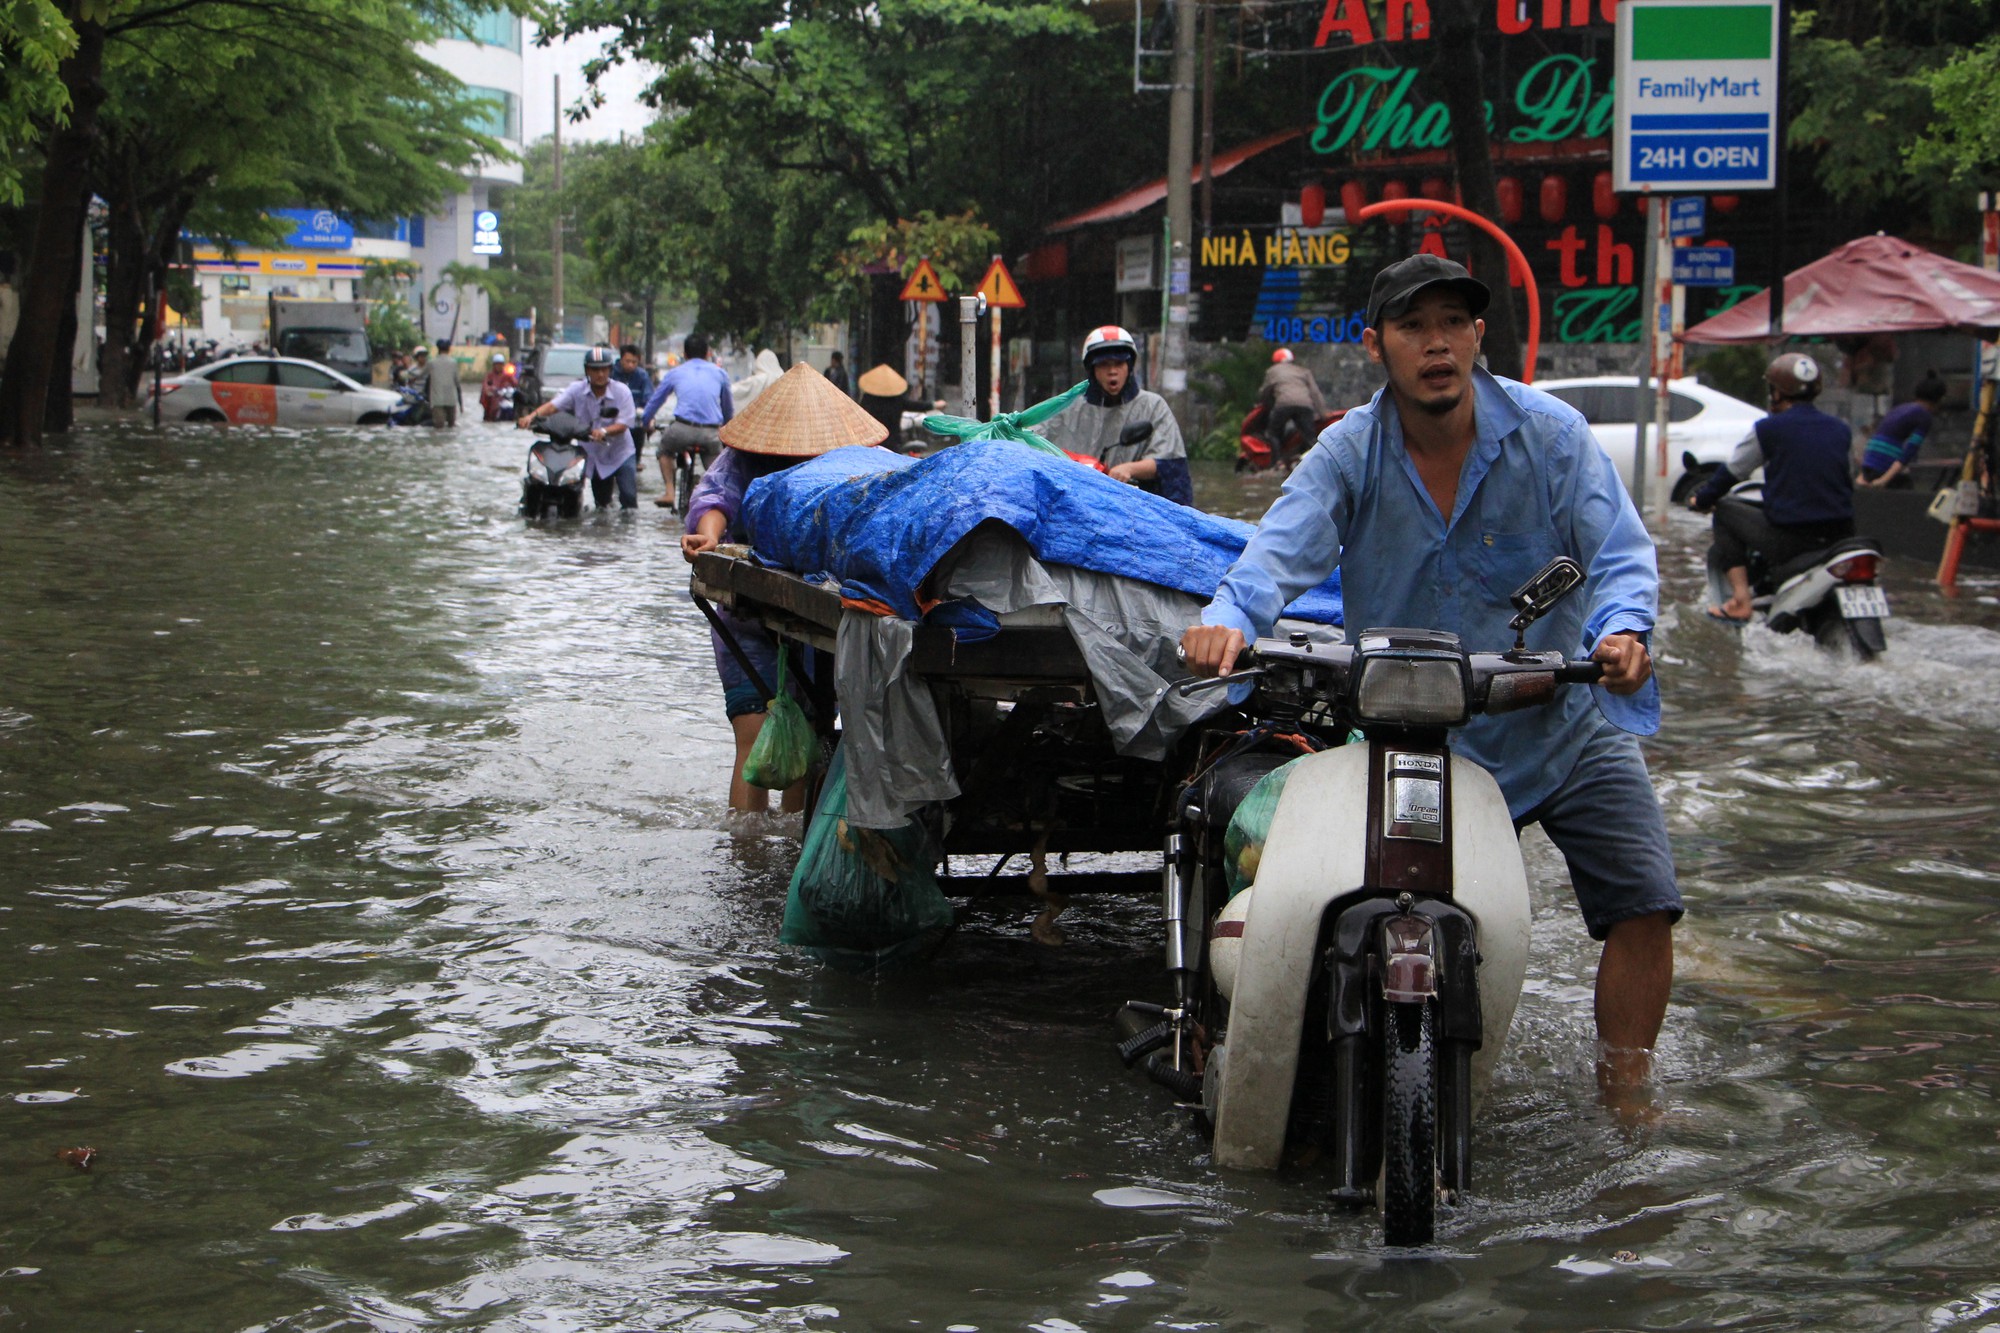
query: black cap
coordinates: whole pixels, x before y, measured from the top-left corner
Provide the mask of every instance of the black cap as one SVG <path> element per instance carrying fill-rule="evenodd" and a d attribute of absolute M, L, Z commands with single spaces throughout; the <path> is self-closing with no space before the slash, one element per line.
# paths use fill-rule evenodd
<path fill-rule="evenodd" d="M 1404 314 L 1417 294 L 1425 288 L 1440 284 L 1449 286 L 1464 298 L 1472 315 L 1478 316 L 1490 305 L 1490 292 L 1484 284 L 1471 277 L 1463 265 L 1430 253 L 1419 253 L 1385 267 L 1375 277 L 1368 302 L 1367 327 L 1379 329 L 1383 320 Z"/>

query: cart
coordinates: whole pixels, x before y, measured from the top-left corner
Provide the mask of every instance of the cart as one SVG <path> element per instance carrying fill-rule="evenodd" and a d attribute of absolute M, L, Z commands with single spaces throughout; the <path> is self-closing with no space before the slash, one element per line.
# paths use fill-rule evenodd
<path fill-rule="evenodd" d="M 1035 892 L 1059 910 L 1062 895 L 1096 892 L 1157 892 L 1161 882 L 1159 863 L 1182 784 L 1193 769 L 1201 738 L 1191 733 L 1162 761 L 1135 760 L 1117 755 L 1098 711 L 1086 662 L 1057 614 L 1046 607 L 1006 617 L 998 634 L 967 642 L 946 627 L 917 625 L 909 668 L 929 686 L 939 709 L 961 794 L 947 803 L 940 886 L 951 897 Z M 823 740 L 834 740 L 837 701 L 830 661 L 845 608 L 837 591 L 787 571 L 761 566 L 741 547 L 726 547 L 694 557 L 691 596 L 729 644 L 733 638 L 714 610 L 718 606 L 769 631 L 787 653 L 792 677 L 807 682 L 807 710 Z M 1066 869 L 1056 864 L 1071 853 L 1147 853 L 1155 859 L 1146 869 Z M 820 670 L 808 670 L 809 652 L 828 655 Z"/>

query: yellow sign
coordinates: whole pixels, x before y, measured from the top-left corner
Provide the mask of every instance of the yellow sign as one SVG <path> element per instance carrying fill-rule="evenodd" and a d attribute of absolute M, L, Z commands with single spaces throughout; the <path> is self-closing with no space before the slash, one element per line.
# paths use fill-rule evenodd
<path fill-rule="evenodd" d="M 287 252 L 240 252 L 232 258 L 219 251 L 196 250 L 194 259 L 197 270 L 207 273 L 266 274 L 294 276 L 360 277 L 365 265 L 358 259 L 346 255 L 338 259 Z"/>
<path fill-rule="evenodd" d="M 910 276 L 899 295 L 899 300 L 925 302 L 944 302 L 947 298 L 943 284 L 928 260 L 924 258 Z"/>
<path fill-rule="evenodd" d="M 1025 308 L 1025 301 L 1001 258 L 996 256 L 978 285 L 977 292 L 985 297 L 989 307 L 1005 309 Z"/>

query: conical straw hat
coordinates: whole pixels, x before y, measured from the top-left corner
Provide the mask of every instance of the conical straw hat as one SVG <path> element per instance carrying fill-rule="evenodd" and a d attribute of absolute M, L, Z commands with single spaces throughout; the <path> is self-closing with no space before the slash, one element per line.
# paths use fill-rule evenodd
<path fill-rule="evenodd" d="M 888 429 L 803 360 L 760 393 L 750 405 L 720 428 L 719 437 L 725 444 L 748 453 L 801 457 L 816 456 L 847 445 L 877 445 L 887 437 Z"/>
<path fill-rule="evenodd" d="M 863 393 L 880 397 L 899 398 L 906 393 L 908 386 L 906 379 L 887 364 L 880 364 L 858 377 L 857 385 Z"/>

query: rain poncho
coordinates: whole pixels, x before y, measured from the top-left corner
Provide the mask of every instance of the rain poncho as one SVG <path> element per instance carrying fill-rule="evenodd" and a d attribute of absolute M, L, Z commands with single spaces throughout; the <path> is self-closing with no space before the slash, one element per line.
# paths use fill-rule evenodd
<path fill-rule="evenodd" d="M 760 393 L 784 374 L 784 369 L 774 351 L 767 347 L 756 354 L 752 373 L 743 380 L 731 383 L 731 395 L 735 411 L 740 412 Z"/>

